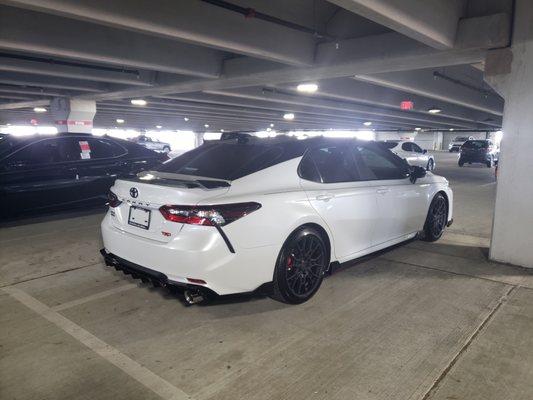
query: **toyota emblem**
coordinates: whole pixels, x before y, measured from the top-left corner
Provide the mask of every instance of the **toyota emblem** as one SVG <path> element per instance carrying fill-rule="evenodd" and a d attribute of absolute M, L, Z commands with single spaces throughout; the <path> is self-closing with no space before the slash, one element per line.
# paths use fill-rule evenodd
<path fill-rule="evenodd" d="M 131 197 L 133 198 L 137 198 L 138 196 L 138 189 L 134 187 L 132 187 L 129 192 Z"/>

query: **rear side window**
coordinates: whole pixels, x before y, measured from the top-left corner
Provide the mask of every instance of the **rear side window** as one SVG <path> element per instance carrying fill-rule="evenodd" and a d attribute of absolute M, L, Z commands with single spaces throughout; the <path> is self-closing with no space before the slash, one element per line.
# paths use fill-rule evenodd
<path fill-rule="evenodd" d="M 350 182 L 359 180 L 355 165 L 352 151 L 350 147 L 331 146 L 329 147 L 323 147 L 310 150 L 303 158 L 299 168 L 300 176 L 304 179 L 317 182 L 328 183 Z"/>
<path fill-rule="evenodd" d="M 158 170 L 164 172 L 206 177 L 229 180 L 234 180 L 299 156 L 303 155 L 303 146 L 277 145 L 241 143 L 217 142 L 206 144 L 188 152 L 163 164 Z"/>
<path fill-rule="evenodd" d="M 362 180 L 379 180 L 402 179 L 406 177 L 406 173 L 407 165 L 398 157 L 389 152 L 378 151 L 378 149 L 372 148 L 362 145 L 357 145 L 355 148 L 355 158 L 358 170 Z"/>
<path fill-rule="evenodd" d="M 402 150 L 409 152 L 410 152 L 414 151 L 412 143 L 408 142 L 402 144 Z"/>
<path fill-rule="evenodd" d="M 87 159 L 95 159 L 112 158 L 121 156 L 125 154 L 126 150 L 121 146 L 109 140 L 103 139 L 89 138 L 87 139 L 79 139 L 78 143 L 82 158 Z"/>
<path fill-rule="evenodd" d="M 14 154 L 8 159 L 10 164 L 16 164 L 33 165 L 58 163 L 70 161 L 75 161 L 80 159 L 80 151 L 75 138 L 54 138 L 50 139 L 46 139 L 30 144 Z"/>

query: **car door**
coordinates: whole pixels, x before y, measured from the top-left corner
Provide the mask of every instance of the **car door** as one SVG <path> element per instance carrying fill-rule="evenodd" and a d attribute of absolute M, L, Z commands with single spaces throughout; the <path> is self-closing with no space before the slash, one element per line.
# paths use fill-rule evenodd
<path fill-rule="evenodd" d="M 413 145 L 413 143 L 409 142 L 405 142 L 401 144 L 402 153 L 401 156 L 411 165 L 420 165 L 419 162 L 418 155 L 415 151 Z"/>
<path fill-rule="evenodd" d="M 130 162 L 126 159 L 127 149 L 112 140 L 105 138 L 87 137 L 83 136 L 76 139 L 78 151 L 85 148 L 85 154 L 81 160 L 75 165 L 79 179 L 83 184 L 82 189 L 84 199 L 89 199 L 104 198 L 118 176 L 127 176 L 131 169 Z"/>
<path fill-rule="evenodd" d="M 70 164 L 63 151 L 66 138 L 43 138 L 20 149 L 2 161 L 1 172 L 2 179 L 0 201 L 3 214 L 19 214 L 23 211 L 35 210 L 72 202 L 77 198 L 78 192 L 72 188 L 76 183 L 76 172 L 70 169 Z"/>
<path fill-rule="evenodd" d="M 424 151 L 420 146 L 415 143 L 411 143 L 413 152 L 416 155 L 417 159 L 417 165 L 421 167 L 426 168 L 428 164 L 429 158 L 429 154 L 428 156 L 427 151 Z"/>
<path fill-rule="evenodd" d="M 359 181 L 353 157 L 353 148 L 344 145 L 317 147 L 308 151 L 302 160 L 299 170 L 302 188 L 304 189 L 311 204 L 328 226 L 333 236 L 335 254 L 342 261 L 355 257 L 359 253 L 373 246 L 373 234 L 378 211 L 375 189 L 373 183 Z"/>
<path fill-rule="evenodd" d="M 371 143 L 355 145 L 355 158 L 361 180 L 368 180 L 374 183 L 378 209 L 378 214 L 374 221 L 374 245 L 378 245 L 401 237 L 411 233 L 416 232 L 422 228 L 421 221 L 424 221 L 426 210 L 425 194 L 429 187 L 420 180 L 415 184 L 411 183 L 408 173 L 408 165 L 399 157 Z"/>

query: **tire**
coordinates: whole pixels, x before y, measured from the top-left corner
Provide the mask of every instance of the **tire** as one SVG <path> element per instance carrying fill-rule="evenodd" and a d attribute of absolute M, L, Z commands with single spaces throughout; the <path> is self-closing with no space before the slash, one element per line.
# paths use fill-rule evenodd
<path fill-rule="evenodd" d="M 429 242 L 433 242 L 439 239 L 442 235 L 447 224 L 448 212 L 448 205 L 446 199 L 442 193 L 437 193 L 433 199 L 430 205 L 423 230 L 422 240 Z"/>
<path fill-rule="evenodd" d="M 285 242 L 279 254 L 274 272 L 272 298 L 285 303 L 294 304 L 300 304 L 305 302 L 311 298 L 318 290 L 322 282 L 325 273 L 329 264 L 329 253 L 325 242 L 321 235 L 316 229 L 309 227 L 302 227 L 294 232 Z"/>
<path fill-rule="evenodd" d="M 460 160 L 458 162 L 459 167 L 463 167 L 464 163 L 464 161 Z"/>
<path fill-rule="evenodd" d="M 429 171 L 433 171 L 434 167 L 434 161 L 433 159 L 429 159 L 428 162 L 426 170 Z"/>
<path fill-rule="evenodd" d="M 166 145 L 163 149 L 163 153 L 164 152 L 168 154 L 170 152 L 170 148 L 167 146 Z"/>
<path fill-rule="evenodd" d="M 492 156 L 489 160 L 489 161 L 486 162 L 486 166 L 489 168 L 492 168 L 493 164 L 493 161 Z"/>

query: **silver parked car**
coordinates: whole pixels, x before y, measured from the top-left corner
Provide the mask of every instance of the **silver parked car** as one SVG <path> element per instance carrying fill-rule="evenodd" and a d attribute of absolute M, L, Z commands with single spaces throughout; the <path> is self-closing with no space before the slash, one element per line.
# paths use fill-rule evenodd
<path fill-rule="evenodd" d="M 169 143 L 163 142 L 153 138 L 146 136 L 142 135 L 131 139 L 130 140 L 148 149 L 153 150 L 159 152 L 163 152 L 168 153 L 171 151 L 171 147 Z"/>

